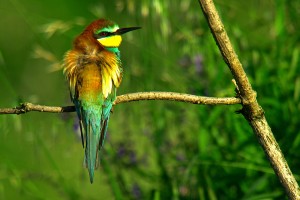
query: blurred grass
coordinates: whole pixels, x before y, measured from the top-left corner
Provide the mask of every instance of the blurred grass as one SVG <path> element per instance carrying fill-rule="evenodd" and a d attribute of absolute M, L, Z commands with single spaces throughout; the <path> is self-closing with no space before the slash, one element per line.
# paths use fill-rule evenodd
<path fill-rule="evenodd" d="M 116 107 L 110 121 L 108 136 L 102 154 L 102 165 L 96 173 L 94 185 L 89 183 L 87 170 L 83 166 L 83 152 L 77 130 L 73 130 L 77 118 L 72 114 L 30 113 L 22 116 L 0 115 L 0 199 L 197 199 L 285 199 L 284 191 L 273 172 L 249 126 L 243 117 L 234 113 L 241 106 L 199 106 L 172 102 L 153 101 L 123 104 Z M 125 74 L 118 94 L 142 91 L 172 91 L 219 97 L 235 95 L 230 73 L 222 59 L 208 28 L 197 1 L 188 0 L 171 2 L 158 0 L 149 1 L 143 0 L 87 1 L 77 2 L 69 1 L 36 1 L 2 0 L 0 7 L 1 16 L 0 23 L 2 30 L 0 34 L 0 107 L 13 107 L 24 101 L 49 105 L 70 105 L 68 89 L 59 66 L 65 52 L 71 48 L 72 41 L 88 23 L 100 17 L 112 19 L 122 26 L 142 26 L 143 29 L 125 36 L 121 48 L 122 58 Z M 216 0 L 216 4 L 232 42 L 258 95 L 259 102 L 265 110 L 266 116 L 288 162 L 298 181 L 300 172 L 299 100 L 300 93 L 299 62 L 299 2 L 278 0 L 241 2 L 231 0 L 225 2 Z"/>

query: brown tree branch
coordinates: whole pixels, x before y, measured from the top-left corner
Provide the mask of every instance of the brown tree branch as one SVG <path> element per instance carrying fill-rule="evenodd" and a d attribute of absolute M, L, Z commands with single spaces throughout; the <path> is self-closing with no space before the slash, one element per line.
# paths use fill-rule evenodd
<path fill-rule="evenodd" d="M 118 96 L 113 105 L 134 101 L 147 100 L 165 100 L 185 102 L 194 104 L 217 105 L 225 105 L 240 104 L 241 102 L 240 98 L 230 97 L 226 98 L 206 97 L 187 94 L 178 93 L 170 92 L 141 92 L 137 93 L 133 93 Z M 38 105 L 30 103 L 23 103 L 19 106 L 14 108 L 0 108 L 0 114 L 23 114 L 31 111 L 46 112 L 56 113 L 71 112 L 75 112 L 75 107 L 73 106 L 58 107 L 50 106 Z"/>
<path fill-rule="evenodd" d="M 287 195 L 291 199 L 300 199 L 300 192 L 299 187 L 291 171 L 269 126 L 264 115 L 264 112 L 256 99 L 256 92 L 252 88 L 240 61 L 233 48 L 222 23 L 212 0 L 199 0 L 200 5 L 207 20 L 212 33 L 224 59 L 228 66 L 235 80 L 238 87 L 239 96 L 242 101 L 243 108 L 241 112 L 249 123 L 256 135 L 264 151 L 270 162 L 272 167 L 285 190 Z"/>

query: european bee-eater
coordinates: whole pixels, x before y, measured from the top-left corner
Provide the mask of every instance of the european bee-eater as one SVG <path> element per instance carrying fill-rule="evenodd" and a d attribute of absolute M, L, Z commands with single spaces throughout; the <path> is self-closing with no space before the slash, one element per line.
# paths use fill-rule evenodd
<path fill-rule="evenodd" d="M 121 34 L 141 28 L 139 27 L 121 28 L 113 22 L 105 19 L 100 19 L 93 22 L 74 40 L 73 49 L 67 52 L 64 59 L 64 73 L 69 83 L 71 99 L 75 105 L 76 110 L 79 120 L 80 128 L 81 132 L 82 144 L 85 149 L 85 164 L 89 172 L 90 182 L 93 182 L 94 171 L 99 162 L 99 152 L 103 145 L 107 130 L 110 114 L 114 100 L 116 99 L 116 90 L 120 85 L 122 78 L 122 69 L 120 57 L 120 52 L 118 48 L 122 41 Z"/>

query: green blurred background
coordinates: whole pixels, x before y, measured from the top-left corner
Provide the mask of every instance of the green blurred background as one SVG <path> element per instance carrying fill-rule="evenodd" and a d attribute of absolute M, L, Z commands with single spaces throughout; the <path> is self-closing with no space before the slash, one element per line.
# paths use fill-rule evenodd
<path fill-rule="evenodd" d="M 109 132 L 102 152 L 101 167 L 96 171 L 94 184 L 90 184 L 87 171 L 83 166 L 83 153 L 75 114 L 30 113 L 23 115 L 0 115 L 0 199 L 191 199 L 286 199 L 285 194 L 248 124 L 242 116 L 234 113 L 242 106 L 202 106 L 176 102 L 152 101 L 144 101 L 116 105 L 110 121 Z M 117 94 L 147 91 L 170 91 L 187 93 L 204 96 L 226 97 L 235 95 L 232 77 L 219 52 L 211 35 L 197 0 L 172 1 L 156 0 L 113 0 L 97 1 L 47 0 L 43 1 L 31 0 L 0 0 L 0 107 L 15 107 L 21 102 L 28 102 L 55 106 L 70 105 L 68 88 L 60 67 L 65 52 L 71 48 L 72 40 L 92 21 L 99 18 L 108 18 L 117 22 L 121 27 L 134 26 L 143 26 L 141 30 L 124 35 L 123 43 L 120 47 L 124 69 L 123 82 Z M 216 4 L 230 38 L 254 88 L 257 92 L 259 101 L 266 113 L 267 119 L 297 180 L 300 180 L 300 133 L 299 100 L 300 96 L 299 57 L 300 1 L 268 0 L 237 1 L 231 0 L 226 1 L 216 0 Z"/>

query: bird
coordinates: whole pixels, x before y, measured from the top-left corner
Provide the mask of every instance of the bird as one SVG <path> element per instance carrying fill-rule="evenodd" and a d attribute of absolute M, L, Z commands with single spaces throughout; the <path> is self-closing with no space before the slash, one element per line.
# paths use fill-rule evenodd
<path fill-rule="evenodd" d="M 123 70 L 120 55 L 119 47 L 122 41 L 122 34 L 142 28 L 139 27 L 120 28 L 115 22 L 105 19 L 97 19 L 87 26 L 81 34 L 75 38 L 72 49 L 66 52 L 63 63 L 64 68 L 63 72 L 67 80 L 69 87 L 71 100 L 74 104 L 79 121 L 82 145 L 85 151 L 84 163 L 87 168 L 89 173 L 90 183 L 93 183 L 94 177 L 94 170 L 98 167 L 100 151 L 104 143 L 107 131 L 110 115 L 116 96 L 116 89 L 121 85 Z"/>

